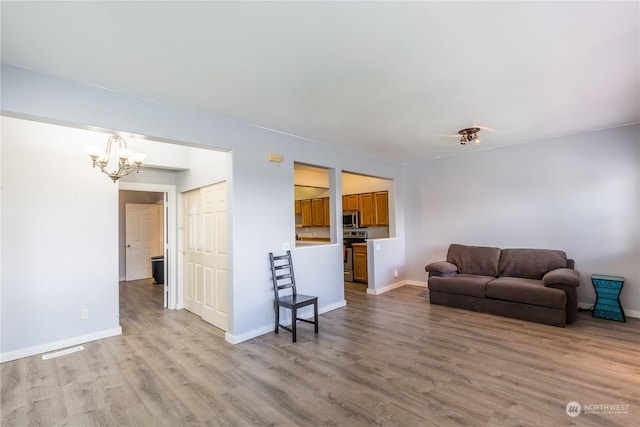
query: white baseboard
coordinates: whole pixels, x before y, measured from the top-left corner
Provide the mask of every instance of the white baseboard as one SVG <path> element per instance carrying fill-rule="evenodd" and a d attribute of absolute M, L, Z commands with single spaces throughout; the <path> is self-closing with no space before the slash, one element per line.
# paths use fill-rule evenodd
<path fill-rule="evenodd" d="M 122 334 L 122 329 L 119 325 L 118 327 L 89 334 L 31 347 L 0 354 L 0 363 L 6 362 L 32 356 L 81 344 Z"/>
<path fill-rule="evenodd" d="M 260 328 L 256 329 L 240 335 L 233 335 L 228 332 L 225 333 L 225 341 L 234 345 L 268 333 L 274 331 L 274 325 L 270 325 L 268 326 L 264 326 Z"/>
<path fill-rule="evenodd" d="M 378 295 L 406 285 L 418 286 L 427 288 L 427 283 L 425 282 L 406 280 L 404 280 L 399 282 L 393 283 L 378 289 L 373 289 L 367 288 L 367 294 L 372 295 Z"/>
<path fill-rule="evenodd" d="M 233 335 L 229 333 L 225 333 L 225 341 L 226 341 L 234 345 L 268 333 L 273 333 L 274 329 L 274 324 L 269 324 L 271 325 L 261 327 L 245 333 L 240 335 Z M 319 315 L 341 308 L 345 307 L 347 304 L 346 300 L 341 301 L 327 306 L 319 307 L 318 310 Z"/>
<path fill-rule="evenodd" d="M 367 288 L 367 294 L 370 295 L 378 295 L 392 290 L 401 287 L 405 285 L 405 281 L 401 281 L 399 282 L 393 283 L 385 286 L 381 288 L 375 289 Z"/>
<path fill-rule="evenodd" d="M 343 300 L 336 303 L 327 306 L 321 307 L 319 307 L 319 314 L 321 314 L 335 310 L 341 308 L 346 307 L 347 303 L 347 300 Z"/>
<path fill-rule="evenodd" d="M 624 310 L 625 316 L 635 318 L 640 318 L 640 311 L 636 310 Z"/>
<path fill-rule="evenodd" d="M 428 289 L 428 282 L 419 281 L 407 280 L 405 282 L 406 285 L 409 285 L 423 287 Z"/>

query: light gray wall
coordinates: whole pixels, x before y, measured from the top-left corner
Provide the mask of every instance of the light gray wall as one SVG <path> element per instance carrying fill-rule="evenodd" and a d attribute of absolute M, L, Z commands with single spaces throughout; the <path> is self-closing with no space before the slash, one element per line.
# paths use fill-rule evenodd
<path fill-rule="evenodd" d="M 177 191 L 181 193 L 219 182 L 227 180 L 229 176 L 230 153 L 206 149 L 190 148 L 190 154 L 189 169 L 177 173 L 176 180 Z"/>
<path fill-rule="evenodd" d="M 530 143 L 405 165 L 403 172 L 407 234 L 406 239 L 408 274 L 410 280 L 426 282 L 427 278 L 424 267 L 428 262 L 444 259 L 449 243 L 509 247 L 549 248 L 564 250 L 570 258 L 575 259 L 575 266 L 581 275 L 579 302 L 592 305 L 596 297 L 589 279 L 592 274 L 606 274 L 626 277 L 621 299 L 624 308 L 640 317 L 640 188 L 640 127 L 635 125 Z"/>
<path fill-rule="evenodd" d="M 2 183 L 1 228 L 1 295 L 0 360 L 5 361 L 84 342 L 119 334 L 118 273 L 118 187 L 106 176 L 93 169 L 85 147 L 95 141 L 104 141 L 103 135 L 27 121 L 2 117 L 1 136 L 1 179 Z M 81 319 L 81 309 L 89 309 L 89 319 Z"/>
<path fill-rule="evenodd" d="M 336 188 L 340 188 L 339 172 L 345 170 L 397 180 L 400 175 L 400 167 L 381 160 L 367 158 L 289 136 L 191 111 L 159 105 L 146 100 L 64 80 L 2 64 L 2 114 L 30 118 L 49 122 L 114 130 L 143 135 L 158 141 L 176 141 L 199 147 L 214 147 L 232 151 L 228 170 L 229 198 L 228 214 L 230 218 L 229 237 L 230 262 L 229 277 L 230 283 L 228 341 L 237 342 L 271 331 L 273 319 L 272 293 L 267 253 L 281 251 L 285 242 L 293 249 L 295 242 L 293 202 L 293 161 L 323 166 L 331 169 Z M 337 244 L 314 248 L 295 249 L 296 274 L 300 277 L 300 292 L 318 295 L 321 309 L 328 310 L 344 304 L 341 238 Z M 21 349 L 24 340 L 5 340 L 6 323 L 13 329 L 13 336 L 29 335 L 46 322 L 69 341 L 77 337 L 77 332 L 54 318 L 33 317 L 32 313 L 42 309 L 46 301 L 34 305 L 17 287 L 14 293 L 5 293 L 5 240 L 3 235 L 2 318 L 3 326 L 2 349 Z M 111 257 L 86 259 L 82 267 L 92 271 L 110 270 L 103 283 L 93 283 L 92 291 L 97 295 L 117 289 L 118 276 L 117 217 L 113 214 Z M 77 220 L 74 215 L 61 206 L 56 192 L 49 196 L 56 207 L 48 217 L 52 223 Z M 57 309 L 63 312 L 77 313 L 76 292 L 72 291 Z M 53 264 L 47 274 L 59 286 L 67 272 Z M 52 248 L 58 236 L 55 230 L 43 228 L 40 237 Z M 15 226 L 12 216 L 5 216 L 6 199 L 2 194 L 2 228 Z M 37 344 L 51 343 L 56 337 L 43 332 L 30 337 Z M 271 163 L 266 159 L 269 152 L 283 154 L 283 163 Z M 106 303 L 112 312 L 117 308 L 117 293 Z M 110 185 L 114 192 L 112 213 L 117 212 L 117 186 Z M 85 149 L 81 146 L 78 161 L 84 165 L 87 157 Z M 332 223 L 339 224 L 338 209 L 334 201 Z M 396 209 L 400 229 L 403 215 L 401 201 Z M 105 179 L 87 166 L 92 178 L 101 181 Z M 94 247 L 104 243 L 92 240 Z M 10 209 L 20 210 L 19 204 Z M 104 144 L 103 140 L 92 145 Z"/>

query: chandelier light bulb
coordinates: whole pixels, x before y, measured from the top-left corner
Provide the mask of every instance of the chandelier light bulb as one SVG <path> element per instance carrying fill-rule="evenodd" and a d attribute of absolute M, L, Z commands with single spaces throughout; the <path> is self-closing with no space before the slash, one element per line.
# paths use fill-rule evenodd
<path fill-rule="evenodd" d="M 95 160 L 103 154 L 103 153 L 102 149 L 96 146 L 89 146 L 88 148 L 87 146 L 87 151 L 91 158 Z"/>
<path fill-rule="evenodd" d="M 122 148 L 118 150 L 118 156 L 120 160 L 127 160 L 131 155 L 131 150 L 124 148 L 123 150 Z"/>
<path fill-rule="evenodd" d="M 146 154 L 138 153 L 133 153 L 129 158 L 129 160 L 128 161 L 138 166 L 142 164 L 144 161 L 146 156 L 144 155 Z"/>

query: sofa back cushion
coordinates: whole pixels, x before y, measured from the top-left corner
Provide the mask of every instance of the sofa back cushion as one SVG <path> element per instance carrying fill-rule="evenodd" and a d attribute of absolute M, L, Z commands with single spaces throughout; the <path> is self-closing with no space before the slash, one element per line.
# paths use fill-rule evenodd
<path fill-rule="evenodd" d="M 503 249 L 501 253 L 499 264 L 499 276 L 517 277 L 540 280 L 549 271 L 559 268 L 567 268 L 567 258 L 565 252 L 558 250 L 536 249 Z"/>
<path fill-rule="evenodd" d="M 501 252 L 500 248 L 475 246 L 469 246 L 457 244 L 451 244 L 448 251 L 447 257 L 447 261 L 453 263 L 458 267 L 459 273 L 481 275 L 494 277 L 498 277 L 498 268 Z"/>

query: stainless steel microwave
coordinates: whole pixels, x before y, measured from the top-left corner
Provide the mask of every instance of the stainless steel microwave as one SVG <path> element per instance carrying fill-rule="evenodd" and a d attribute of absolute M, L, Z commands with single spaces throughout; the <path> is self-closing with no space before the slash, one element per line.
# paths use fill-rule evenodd
<path fill-rule="evenodd" d="M 343 228 L 358 228 L 359 226 L 359 212 L 357 211 L 344 211 L 343 214 Z"/>

